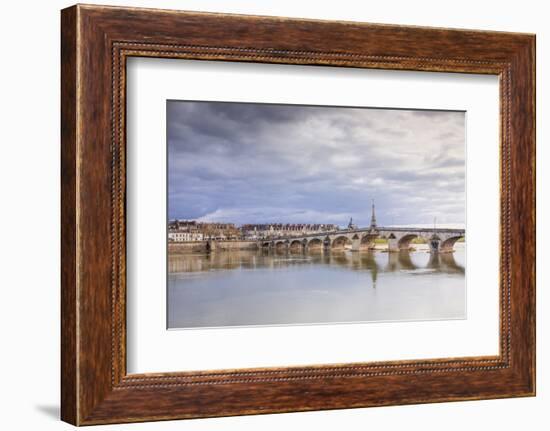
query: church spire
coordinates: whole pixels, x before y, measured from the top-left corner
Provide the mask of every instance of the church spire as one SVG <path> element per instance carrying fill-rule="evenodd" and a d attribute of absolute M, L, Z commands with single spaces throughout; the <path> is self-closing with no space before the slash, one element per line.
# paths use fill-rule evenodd
<path fill-rule="evenodd" d="M 372 211 L 370 228 L 372 229 L 376 228 L 377 224 L 376 222 L 375 209 L 374 199 L 372 199 Z"/>

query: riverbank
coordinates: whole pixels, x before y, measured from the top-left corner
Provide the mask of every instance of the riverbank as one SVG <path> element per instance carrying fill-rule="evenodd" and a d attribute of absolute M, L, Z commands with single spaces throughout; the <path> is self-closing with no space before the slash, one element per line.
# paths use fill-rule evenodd
<path fill-rule="evenodd" d="M 250 241 L 240 240 L 238 241 L 196 241 L 192 242 L 170 243 L 168 245 L 168 251 L 169 255 L 189 254 L 196 253 L 201 253 L 209 251 L 221 251 L 244 250 L 258 250 L 258 245 L 257 241 Z"/>

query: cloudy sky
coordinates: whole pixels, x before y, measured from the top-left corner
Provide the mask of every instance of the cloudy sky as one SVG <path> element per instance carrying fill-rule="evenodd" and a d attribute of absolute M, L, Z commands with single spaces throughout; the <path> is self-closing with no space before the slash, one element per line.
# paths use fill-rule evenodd
<path fill-rule="evenodd" d="M 436 216 L 438 224 L 462 224 L 465 220 L 465 112 L 426 111 L 336 107 L 180 101 L 167 101 L 169 218 L 232 222 L 237 224 L 278 222 L 293 223 L 335 223 L 345 227 L 351 217 L 360 226 L 367 226 L 370 221 L 371 199 L 375 199 L 378 225 L 431 225 Z"/>

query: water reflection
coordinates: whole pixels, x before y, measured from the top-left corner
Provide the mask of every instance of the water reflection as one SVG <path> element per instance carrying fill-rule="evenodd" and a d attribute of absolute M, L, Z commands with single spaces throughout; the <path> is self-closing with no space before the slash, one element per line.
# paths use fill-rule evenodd
<path fill-rule="evenodd" d="M 230 252 L 216 252 L 200 254 L 176 255 L 169 256 L 168 273 L 178 273 L 199 272 L 215 270 L 230 270 L 268 268 L 275 268 L 283 266 L 308 265 L 322 265 L 337 266 L 357 271 L 367 270 L 373 273 L 373 278 L 379 271 L 390 272 L 404 270 L 415 270 L 424 268 L 446 273 L 459 273 L 464 274 L 465 270 L 462 262 L 458 263 L 455 257 L 455 253 L 443 253 L 433 254 L 422 251 L 418 252 L 403 251 L 394 253 L 371 251 L 358 252 L 340 251 L 323 252 L 319 251 L 304 252 L 300 251 L 271 251 L 265 250 L 251 251 L 242 250 Z"/>
<path fill-rule="evenodd" d="M 318 323 L 389 320 L 444 319 L 464 318 L 465 312 L 465 252 L 462 244 L 455 253 L 429 254 L 426 249 L 410 252 L 389 253 L 377 251 L 354 252 L 348 251 L 310 251 L 272 250 L 217 252 L 168 257 L 168 319 L 170 328 Z"/>

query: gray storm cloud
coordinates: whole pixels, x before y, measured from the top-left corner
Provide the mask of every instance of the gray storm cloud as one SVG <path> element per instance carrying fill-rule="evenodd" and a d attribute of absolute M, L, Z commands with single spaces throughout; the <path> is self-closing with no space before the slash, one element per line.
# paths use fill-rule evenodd
<path fill-rule="evenodd" d="M 351 216 L 361 226 L 369 224 L 371 199 L 375 199 L 379 224 L 430 224 L 436 216 L 439 224 L 463 224 L 465 217 L 465 113 L 452 111 L 427 111 L 334 107 L 182 101 L 167 101 L 168 175 L 168 218 L 247 223 L 284 222 L 293 223 L 334 223 L 345 226 Z"/>

